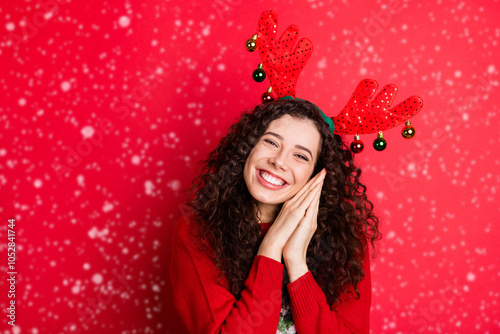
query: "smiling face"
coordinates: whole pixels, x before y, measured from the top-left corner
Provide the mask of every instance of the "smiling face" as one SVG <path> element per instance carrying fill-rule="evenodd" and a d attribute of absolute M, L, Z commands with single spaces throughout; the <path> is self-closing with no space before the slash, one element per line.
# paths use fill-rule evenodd
<path fill-rule="evenodd" d="M 307 182 L 311 177 L 318 157 L 321 144 L 321 135 L 312 121 L 298 118 L 286 114 L 278 119 L 272 121 L 262 137 L 258 141 L 247 158 L 244 169 L 244 180 L 251 195 L 258 202 L 261 213 L 261 221 L 266 221 L 273 218 L 271 213 L 281 204 L 293 197 Z"/>

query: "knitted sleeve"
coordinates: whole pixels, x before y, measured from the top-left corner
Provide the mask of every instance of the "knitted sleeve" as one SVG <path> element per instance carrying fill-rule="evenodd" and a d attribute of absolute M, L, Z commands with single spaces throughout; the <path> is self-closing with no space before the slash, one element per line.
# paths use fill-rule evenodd
<path fill-rule="evenodd" d="M 344 301 L 333 311 L 331 311 L 327 302 L 325 294 L 315 280 L 310 271 L 305 274 L 293 282 L 288 284 L 287 287 L 291 300 L 291 306 L 293 318 L 297 334 L 311 334 L 320 333 L 324 334 L 335 333 L 356 333 L 369 334 L 369 315 L 371 303 L 371 280 L 369 258 L 368 250 L 363 265 L 365 276 L 363 280 L 358 283 L 358 289 L 360 293 L 360 299 L 355 299 L 356 295 Z"/>
<path fill-rule="evenodd" d="M 189 219 L 180 218 L 174 229 L 170 270 L 170 275 L 173 292 L 174 304 L 179 315 L 189 332 L 193 334 L 216 333 L 229 333 L 233 334 L 254 333 L 264 333 L 275 334 L 278 324 L 282 299 L 283 264 L 267 257 L 259 255 L 255 257 L 249 274 L 244 283 L 245 287 L 238 301 L 230 292 L 226 281 L 218 285 L 218 270 L 210 257 L 204 252 L 199 251 L 194 243 L 194 226 Z"/>

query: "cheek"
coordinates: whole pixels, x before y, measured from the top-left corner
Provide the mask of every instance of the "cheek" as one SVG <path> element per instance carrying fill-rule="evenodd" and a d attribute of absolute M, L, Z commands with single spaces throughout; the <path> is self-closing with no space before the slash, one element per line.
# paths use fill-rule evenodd
<path fill-rule="evenodd" d="M 245 181 L 249 181 L 247 180 L 250 175 L 251 171 L 250 170 L 253 163 L 255 151 L 253 149 L 248 156 L 245 163 L 243 172 L 245 180 Z"/>
<path fill-rule="evenodd" d="M 254 164 L 259 160 L 266 156 L 265 150 L 262 147 L 258 146 L 257 146 L 252 149 L 247 158 L 246 161 L 245 165 L 249 165 Z"/>
<path fill-rule="evenodd" d="M 312 175 L 313 169 L 309 167 L 307 168 L 302 168 L 295 174 L 296 176 L 295 183 L 301 188 L 314 176 Z"/>
<path fill-rule="evenodd" d="M 251 151 L 246 160 L 245 165 L 245 169 L 248 165 L 249 166 L 254 163 L 255 158 L 255 154 L 254 151 Z"/>

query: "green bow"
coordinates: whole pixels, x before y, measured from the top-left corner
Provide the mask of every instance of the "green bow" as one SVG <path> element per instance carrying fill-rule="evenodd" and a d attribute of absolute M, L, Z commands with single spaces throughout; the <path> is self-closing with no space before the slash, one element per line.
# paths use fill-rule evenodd
<path fill-rule="evenodd" d="M 314 104 L 313 104 L 319 111 L 321 116 L 328 125 L 329 127 L 329 129 L 333 136 L 335 127 L 333 120 L 329 117 L 325 115 L 321 109 Z M 294 98 L 292 96 L 288 96 L 288 95 L 284 97 L 279 98 L 282 99 L 294 100 Z M 296 97 L 295 100 L 304 101 L 307 101 L 302 99 Z M 307 102 L 313 103 L 309 101 L 308 101 Z"/>

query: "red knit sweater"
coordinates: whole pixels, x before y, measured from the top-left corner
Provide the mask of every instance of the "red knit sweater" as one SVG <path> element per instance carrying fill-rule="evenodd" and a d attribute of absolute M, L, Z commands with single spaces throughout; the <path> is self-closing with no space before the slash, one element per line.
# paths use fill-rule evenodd
<path fill-rule="evenodd" d="M 191 224 L 181 216 L 174 230 L 170 274 L 173 291 L 174 303 L 180 317 L 191 334 L 219 333 L 242 334 L 249 333 L 276 334 L 280 315 L 282 298 L 283 264 L 265 256 L 257 255 L 254 260 L 239 301 L 229 291 L 227 279 L 221 282 L 223 286 L 217 284 L 218 270 L 209 256 L 198 250 L 194 243 L 195 224 Z M 364 263 L 365 278 L 358 284 L 361 299 L 350 298 L 338 306 L 334 312 L 330 310 L 324 293 L 315 280 L 310 271 L 286 286 L 291 297 L 291 307 L 295 328 L 298 334 L 355 333 L 369 333 L 369 315 L 371 300 L 371 284 L 368 254 Z M 262 224 L 263 229 L 266 233 L 271 224 Z"/>

